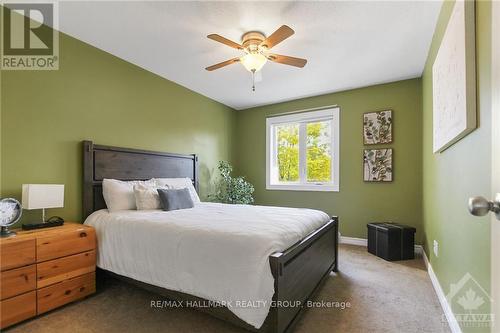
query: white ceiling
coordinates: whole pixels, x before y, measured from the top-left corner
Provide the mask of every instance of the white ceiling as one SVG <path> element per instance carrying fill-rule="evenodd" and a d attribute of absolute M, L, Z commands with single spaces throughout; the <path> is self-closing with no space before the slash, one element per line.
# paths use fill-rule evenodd
<path fill-rule="evenodd" d="M 442 1 L 334 2 L 192 2 L 144 2 L 118 1 L 104 2 L 86 1 L 81 2 L 61 2 L 59 9 L 59 27 L 61 31 L 172 81 L 236 109 L 241 109 L 327 93 L 421 76 Z M 238 63 L 213 72 L 205 72 L 205 67 L 239 55 L 239 51 L 205 38 L 207 34 L 216 33 L 238 42 L 245 31 L 258 30 L 268 35 L 282 24 L 287 24 L 295 30 L 296 34 L 272 49 L 276 53 L 306 58 L 309 62 L 303 69 L 267 62 L 262 71 L 262 81 L 258 83 L 255 93 L 251 91 L 251 75 Z"/>

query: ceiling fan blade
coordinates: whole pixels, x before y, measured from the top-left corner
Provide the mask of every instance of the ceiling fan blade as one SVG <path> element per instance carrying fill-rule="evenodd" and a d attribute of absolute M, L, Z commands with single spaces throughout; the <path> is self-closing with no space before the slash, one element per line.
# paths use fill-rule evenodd
<path fill-rule="evenodd" d="M 238 58 L 234 58 L 229 60 L 207 67 L 206 68 L 207 71 L 212 71 L 226 66 L 240 61 L 240 59 Z"/>
<path fill-rule="evenodd" d="M 228 39 L 217 34 L 211 34 L 206 37 L 208 38 L 226 45 L 239 50 L 243 49 L 243 47 L 239 44 Z"/>
<path fill-rule="evenodd" d="M 275 54 L 270 54 L 268 55 L 267 56 L 268 60 L 279 63 L 287 65 L 289 65 L 302 68 L 306 65 L 307 61 L 306 59 L 298 58 L 294 57 Z"/>
<path fill-rule="evenodd" d="M 265 46 L 269 49 L 273 47 L 289 37 L 294 34 L 294 30 L 290 28 L 290 27 L 286 25 L 283 25 L 279 28 L 272 34 L 268 37 L 259 45 L 264 46 Z"/>

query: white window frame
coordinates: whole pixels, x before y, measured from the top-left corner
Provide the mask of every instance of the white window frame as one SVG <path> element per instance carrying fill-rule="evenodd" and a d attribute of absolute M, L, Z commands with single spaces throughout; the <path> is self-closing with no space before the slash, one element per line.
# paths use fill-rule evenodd
<path fill-rule="evenodd" d="M 308 111 L 266 118 L 266 190 L 273 190 L 313 191 L 331 191 L 338 192 L 340 188 L 340 183 L 339 179 L 340 173 L 340 160 L 339 156 L 340 146 L 340 107 L 331 107 L 331 108 L 314 111 Z M 310 122 L 321 121 L 324 120 L 331 120 L 331 158 L 332 156 L 331 170 L 332 182 L 306 182 L 307 175 L 306 146 L 307 142 L 306 133 L 306 124 Z M 292 182 L 288 183 L 280 182 L 276 182 L 278 170 L 277 155 L 277 143 L 275 139 L 275 132 L 276 125 L 288 123 L 299 123 L 299 182 Z"/>

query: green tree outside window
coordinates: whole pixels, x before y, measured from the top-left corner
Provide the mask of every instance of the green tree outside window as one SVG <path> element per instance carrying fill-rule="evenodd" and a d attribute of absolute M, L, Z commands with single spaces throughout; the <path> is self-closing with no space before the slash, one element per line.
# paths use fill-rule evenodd
<path fill-rule="evenodd" d="M 307 137 L 306 144 L 306 156 L 307 178 L 308 182 L 331 182 L 331 120 L 308 123 L 306 125 L 306 133 Z M 299 123 L 294 124 L 285 124 L 276 126 L 277 150 L 277 154 L 279 173 L 279 182 L 299 182 Z"/>

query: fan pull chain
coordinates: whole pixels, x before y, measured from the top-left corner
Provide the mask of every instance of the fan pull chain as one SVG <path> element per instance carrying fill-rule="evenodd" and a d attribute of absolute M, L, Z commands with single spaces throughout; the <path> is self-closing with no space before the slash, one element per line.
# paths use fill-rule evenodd
<path fill-rule="evenodd" d="M 255 92 L 255 69 L 252 69 L 252 91 Z"/>

